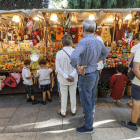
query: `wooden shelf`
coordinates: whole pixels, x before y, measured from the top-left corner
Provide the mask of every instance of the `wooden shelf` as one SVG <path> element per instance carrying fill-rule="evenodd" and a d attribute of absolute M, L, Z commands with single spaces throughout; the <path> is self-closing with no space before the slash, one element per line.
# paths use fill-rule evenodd
<path fill-rule="evenodd" d="M 0 70 L 0 73 L 8 73 L 9 71 L 10 70 L 8 70 Z M 11 72 L 22 72 L 22 70 L 11 70 L 10 71 Z"/>

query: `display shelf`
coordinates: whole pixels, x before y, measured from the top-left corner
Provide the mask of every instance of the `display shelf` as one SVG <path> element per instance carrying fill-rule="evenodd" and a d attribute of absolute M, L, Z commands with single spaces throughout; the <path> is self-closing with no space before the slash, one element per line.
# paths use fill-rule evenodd
<path fill-rule="evenodd" d="M 0 70 L 0 73 L 8 73 L 9 71 L 12 72 L 22 72 L 22 70 Z"/>

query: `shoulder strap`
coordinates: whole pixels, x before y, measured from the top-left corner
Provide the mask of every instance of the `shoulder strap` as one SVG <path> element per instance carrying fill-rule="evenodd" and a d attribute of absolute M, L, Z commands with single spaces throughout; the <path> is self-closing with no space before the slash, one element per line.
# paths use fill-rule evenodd
<path fill-rule="evenodd" d="M 70 59 L 70 57 L 69 54 L 63 49 L 63 50 L 67 55 Z"/>

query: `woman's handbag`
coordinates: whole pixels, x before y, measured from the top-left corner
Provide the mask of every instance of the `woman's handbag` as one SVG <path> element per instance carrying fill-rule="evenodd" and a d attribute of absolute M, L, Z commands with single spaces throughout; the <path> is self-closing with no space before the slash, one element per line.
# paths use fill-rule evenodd
<path fill-rule="evenodd" d="M 135 75 L 132 69 L 131 69 L 128 74 L 128 76 L 127 74 L 128 79 L 133 80 L 135 76 Z"/>
<path fill-rule="evenodd" d="M 133 67 L 133 65 L 134 57 L 133 57 L 129 66 L 131 69 L 128 73 L 127 77 L 129 78 L 127 79 L 133 80 L 135 76 L 135 75 L 132 69 Z"/>

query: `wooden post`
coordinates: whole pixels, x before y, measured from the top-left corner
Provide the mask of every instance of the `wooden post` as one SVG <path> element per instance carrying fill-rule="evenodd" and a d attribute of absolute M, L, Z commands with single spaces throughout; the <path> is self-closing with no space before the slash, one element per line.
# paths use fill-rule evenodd
<path fill-rule="evenodd" d="M 44 29 L 44 33 L 45 45 L 45 57 L 46 55 L 46 47 L 48 47 L 48 41 L 50 41 L 51 43 L 50 36 L 50 25 L 48 21 L 46 19 L 45 21 L 45 17 L 46 13 L 43 13 L 44 19 L 45 25 Z M 46 30 L 47 28 L 47 32 Z M 46 34 L 47 34 L 47 35 L 46 36 Z"/>
<path fill-rule="evenodd" d="M 18 44 L 19 42 L 19 32 L 20 26 L 20 22 L 19 20 L 19 24 L 18 35 Z"/>
<path fill-rule="evenodd" d="M 44 37 L 43 37 L 45 44 L 45 55 L 46 57 L 46 53 L 47 41 L 48 41 L 46 35 L 46 20 L 45 19 L 46 13 L 42 13 L 44 17 L 44 24 L 45 22 L 44 27 Z"/>
<path fill-rule="evenodd" d="M 117 14 L 116 12 L 115 16 L 114 29 L 113 33 L 112 44 L 113 44 L 115 34 L 116 22 L 116 18 Z M 112 46 L 112 45 L 111 44 L 111 46 Z"/>

